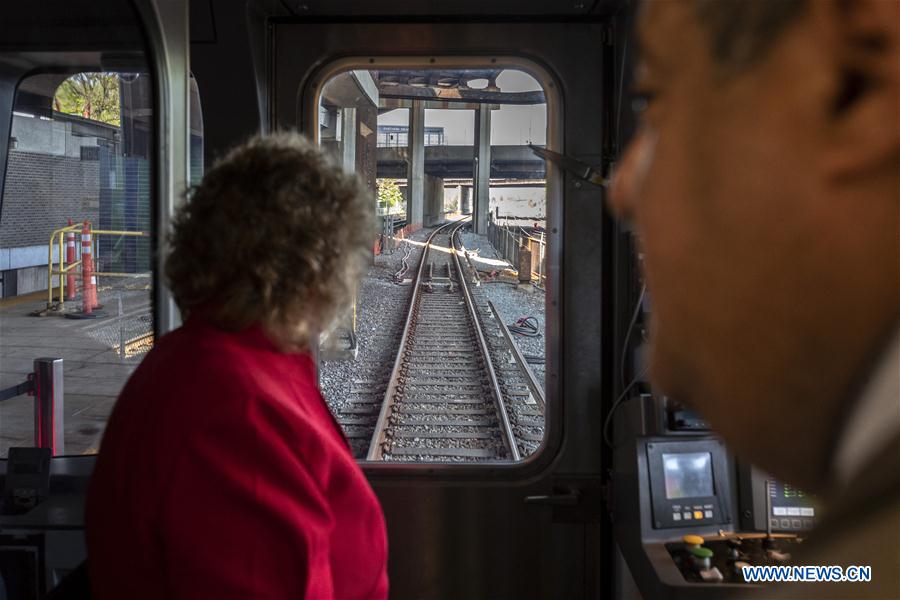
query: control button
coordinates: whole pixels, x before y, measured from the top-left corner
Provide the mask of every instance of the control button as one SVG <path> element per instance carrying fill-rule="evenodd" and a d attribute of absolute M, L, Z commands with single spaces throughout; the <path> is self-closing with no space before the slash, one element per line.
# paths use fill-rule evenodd
<path fill-rule="evenodd" d="M 790 516 L 800 516 L 800 508 L 798 507 L 789 507 L 787 510 L 787 515 Z"/>
<path fill-rule="evenodd" d="M 800 529 L 801 527 L 801 520 L 799 519 L 792 519 L 791 522 L 792 528 L 796 529 Z"/>
<path fill-rule="evenodd" d="M 785 516 L 787 515 L 787 511 L 785 507 L 773 507 L 773 514 L 776 516 Z"/>
<path fill-rule="evenodd" d="M 687 534 L 682 537 L 682 541 L 686 544 L 690 546 L 694 546 L 699 547 L 704 543 L 704 539 L 700 536 L 692 534 Z"/>
<path fill-rule="evenodd" d="M 780 525 L 782 529 L 790 529 L 791 525 L 790 520 L 788 519 L 781 519 L 780 521 Z"/>
<path fill-rule="evenodd" d="M 711 559 L 714 553 L 708 548 L 697 546 L 693 546 L 689 549 L 692 555 L 694 567 L 699 571 L 708 570 L 711 566 Z"/>
<path fill-rule="evenodd" d="M 725 579 L 722 574 L 717 567 L 712 567 L 712 568 L 699 571 L 699 575 L 704 582 L 708 582 L 712 583 L 717 582 L 721 582 Z"/>
<path fill-rule="evenodd" d="M 804 517 L 814 517 L 815 513 L 814 508 L 810 507 L 801 507 L 800 510 L 800 515 Z"/>
<path fill-rule="evenodd" d="M 780 528 L 779 527 L 779 519 L 771 518 L 770 521 L 770 526 L 774 529 Z"/>
<path fill-rule="evenodd" d="M 692 520 L 692 513 L 690 512 L 684 512 L 683 515 L 683 519 L 686 520 Z"/>
<path fill-rule="evenodd" d="M 711 519 L 713 516 L 713 511 L 711 510 L 705 510 L 704 513 L 705 518 Z"/>
<path fill-rule="evenodd" d="M 812 519 L 804 519 L 802 520 L 803 524 L 803 528 L 806 529 L 812 529 L 814 526 L 814 520 Z"/>
<path fill-rule="evenodd" d="M 693 517 L 698 520 L 704 518 L 703 512 L 700 510 L 695 510 L 693 513 Z"/>
<path fill-rule="evenodd" d="M 672 516 L 673 520 L 676 521 L 680 521 L 681 519 L 681 513 L 677 512 L 674 512 Z"/>

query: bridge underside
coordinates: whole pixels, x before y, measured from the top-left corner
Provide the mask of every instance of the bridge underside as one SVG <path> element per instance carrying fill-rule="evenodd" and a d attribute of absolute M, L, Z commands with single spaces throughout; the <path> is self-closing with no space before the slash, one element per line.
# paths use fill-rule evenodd
<path fill-rule="evenodd" d="M 544 179 L 546 172 L 544 161 L 536 156 L 527 146 L 491 146 L 490 179 L 514 179 L 535 180 Z M 473 177 L 475 152 L 472 146 L 429 146 L 425 148 L 424 172 L 428 175 L 445 179 L 469 179 Z M 377 149 L 377 177 L 401 179 L 408 177 L 409 160 L 407 148 L 383 147 Z"/>

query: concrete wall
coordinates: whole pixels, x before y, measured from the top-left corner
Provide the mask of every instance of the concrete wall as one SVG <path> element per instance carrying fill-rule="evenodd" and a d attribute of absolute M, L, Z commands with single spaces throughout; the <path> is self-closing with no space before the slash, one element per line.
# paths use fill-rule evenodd
<path fill-rule="evenodd" d="M 121 143 L 121 131 L 119 127 L 70 115 L 55 113 L 55 119 L 14 113 L 11 131 L 11 138 L 15 138 L 15 150 L 36 153 L 81 158 L 81 147 L 102 145 L 117 146 Z"/>
<path fill-rule="evenodd" d="M 47 244 L 51 233 L 56 229 L 65 226 L 69 217 L 75 220 L 89 219 L 96 222 L 99 216 L 99 161 L 85 161 L 69 156 L 40 154 L 15 150 L 10 152 L 0 218 L 0 249 L 15 248 Z"/>
<path fill-rule="evenodd" d="M 72 123 L 59 120 L 48 120 L 43 118 L 14 115 L 11 136 L 16 139 L 16 151 L 80 158 L 80 148 L 86 145 L 97 146 L 97 138 L 72 137 Z"/>
<path fill-rule="evenodd" d="M 37 291 L 45 291 L 48 286 L 48 266 L 37 266 L 8 272 L 4 274 L 4 280 L 8 277 L 15 277 L 15 295 L 21 295 L 31 293 Z"/>
<path fill-rule="evenodd" d="M 97 221 L 99 217 L 100 197 L 100 173 L 99 152 L 105 148 L 91 150 L 82 160 L 82 147 L 97 147 L 99 142 L 108 146 L 117 135 L 117 128 L 105 125 L 62 118 L 50 120 L 37 117 L 13 115 L 12 134 L 16 145 L 9 153 L 0 217 L 0 250 L 27 248 L 42 245 L 45 249 L 53 230 L 66 225 L 68 219 Z M 18 268 L 36 265 L 22 263 L 27 253 L 18 252 L 17 265 L 3 268 Z M 41 263 L 46 264 L 45 253 Z M 111 186 L 116 182 L 105 182 Z"/>
<path fill-rule="evenodd" d="M 66 225 L 69 218 L 76 222 L 90 220 L 97 229 L 150 230 L 149 163 L 145 158 L 120 156 L 120 130 L 116 127 L 63 116 L 52 120 L 14 114 L 12 135 L 15 139 L 8 158 L 0 218 L 0 270 L 4 278 L 3 297 L 47 289 L 48 240 L 53 231 Z M 135 272 L 146 270 L 150 253 L 149 238 L 118 240 L 99 238 L 98 258 L 107 270 Z"/>

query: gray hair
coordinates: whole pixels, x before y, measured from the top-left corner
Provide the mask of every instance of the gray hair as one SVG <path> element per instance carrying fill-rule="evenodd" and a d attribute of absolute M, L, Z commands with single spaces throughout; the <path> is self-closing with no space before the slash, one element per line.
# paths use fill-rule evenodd
<path fill-rule="evenodd" d="M 256 324 L 262 325 L 276 343 L 285 348 L 305 348 L 350 304 L 365 257 L 371 251 L 374 238 L 374 197 L 355 176 L 346 174 L 320 149 L 297 133 L 279 133 L 253 138 L 233 150 L 206 172 L 200 185 L 177 213 L 170 239 L 171 252 L 166 261 L 165 274 L 178 306 L 185 314 L 203 308 L 221 328 L 237 329 Z"/>

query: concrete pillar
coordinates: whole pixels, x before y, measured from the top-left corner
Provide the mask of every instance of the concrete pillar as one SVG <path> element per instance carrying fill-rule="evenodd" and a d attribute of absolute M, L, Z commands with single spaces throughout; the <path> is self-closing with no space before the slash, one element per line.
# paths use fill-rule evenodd
<path fill-rule="evenodd" d="M 376 163 L 377 149 L 377 108 L 373 107 L 357 108 L 356 163 L 356 171 L 372 194 L 373 199 L 376 195 L 376 189 L 377 167 Z"/>
<path fill-rule="evenodd" d="M 425 111 L 424 102 L 420 100 L 413 100 L 409 112 L 408 151 L 408 183 L 409 193 L 407 203 L 407 210 L 408 224 L 414 229 L 421 227 L 424 219 L 425 149 Z"/>
<path fill-rule="evenodd" d="M 464 215 L 472 214 L 472 188 L 467 186 L 459 185 L 459 205 L 460 213 Z"/>
<path fill-rule="evenodd" d="M 473 217 L 475 233 L 486 235 L 488 231 L 490 195 L 490 178 L 491 144 L 490 136 L 491 130 L 491 111 L 488 105 L 484 105 L 475 111 L 475 161 L 473 178 L 474 182 L 474 206 Z"/>
<path fill-rule="evenodd" d="M 377 214 L 378 209 L 377 194 L 377 134 L 377 108 L 373 106 L 357 108 L 356 163 L 356 172 L 365 183 L 365 187 L 369 190 L 372 201 L 371 208 L 373 214 Z M 376 245 L 373 241 L 373 248 L 370 257 L 370 264 L 374 264 Z"/>
<path fill-rule="evenodd" d="M 424 224 L 426 227 L 435 225 L 443 219 L 444 182 L 443 178 L 434 176 L 426 175 L 425 180 L 424 219 Z"/>
<path fill-rule="evenodd" d="M 355 108 L 341 108 L 341 163 L 345 172 L 350 173 L 356 172 L 356 149 L 357 127 L 357 112 Z"/>
<path fill-rule="evenodd" d="M 356 358 L 358 350 L 356 343 L 356 322 L 354 317 L 356 308 L 354 299 L 354 304 L 352 308 L 338 318 L 330 330 L 321 334 L 319 338 L 318 358 L 322 360 L 337 361 L 352 360 Z M 337 148 L 338 154 L 342 168 L 346 173 L 356 173 L 358 169 L 357 150 L 357 140 L 359 136 L 359 126 L 357 108 L 341 107 L 339 111 L 340 131 L 340 142 Z"/>

